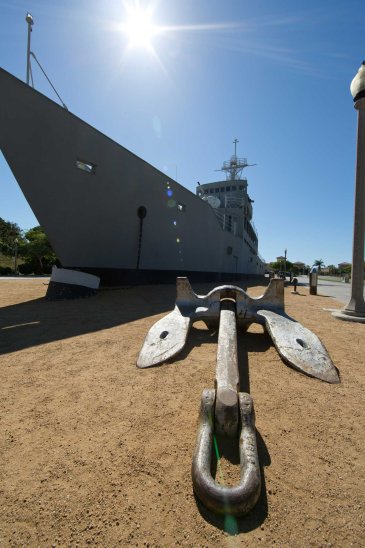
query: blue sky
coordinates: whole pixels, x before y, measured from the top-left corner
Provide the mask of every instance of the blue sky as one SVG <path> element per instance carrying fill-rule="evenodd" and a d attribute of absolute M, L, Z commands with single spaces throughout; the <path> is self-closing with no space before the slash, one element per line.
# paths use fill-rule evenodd
<path fill-rule="evenodd" d="M 133 46 L 121 26 L 128 18 L 127 3 L 120 0 L 65 0 L 58 2 L 43 0 L 0 0 L 0 66 L 20 78 L 25 80 L 27 27 L 24 16 L 28 10 L 33 16 L 32 48 L 69 110 L 173 178 L 194 192 L 197 181 L 208 182 L 224 178 L 214 171 L 234 152 L 233 139 L 239 139 L 237 154 L 258 165 L 245 170 L 254 207 L 254 222 L 259 234 L 259 252 L 269 262 L 288 250 L 288 259 L 312 264 L 317 258 L 329 265 L 351 260 L 352 244 L 357 121 L 349 86 L 365 56 L 365 2 L 361 0 L 160 0 L 140 2 L 141 7 L 151 10 L 152 20 L 160 32 L 151 38 L 150 47 Z M 0 217 L 15 222 L 25 229 L 38 224 L 2 156 L 0 154 Z M 33 61 L 35 88 L 57 101 L 51 89 Z"/>

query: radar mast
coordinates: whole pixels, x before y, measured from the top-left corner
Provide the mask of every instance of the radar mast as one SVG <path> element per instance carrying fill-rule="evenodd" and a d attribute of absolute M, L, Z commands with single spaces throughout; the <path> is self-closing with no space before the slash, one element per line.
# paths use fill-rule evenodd
<path fill-rule="evenodd" d="M 233 141 L 234 147 L 234 153 L 231 157 L 229 161 L 224 161 L 222 168 L 215 171 L 224 171 L 226 174 L 226 179 L 234 181 L 235 180 L 240 180 L 242 171 L 246 167 L 257 165 L 255 164 L 248 164 L 247 158 L 238 158 L 236 153 L 237 143 L 239 142 L 237 138 Z"/>

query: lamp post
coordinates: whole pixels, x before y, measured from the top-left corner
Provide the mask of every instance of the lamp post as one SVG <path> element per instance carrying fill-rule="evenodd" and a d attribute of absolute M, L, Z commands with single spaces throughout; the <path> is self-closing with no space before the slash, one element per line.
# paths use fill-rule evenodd
<path fill-rule="evenodd" d="M 287 249 L 285 249 L 284 258 L 284 281 L 286 278 L 286 263 L 287 253 Z"/>
<path fill-rule="evenodd" d="M 30 45 L 31 37 L 32 27 L 34 23 L 32 15 L 28 12 L 25 19 L 28 25 L 28 31 L 27 52 L 27 59 L 26 78 L 26 82 L 29 86 L 30 72 L 30 53 L 31 53 L 30 49 Z"/>
<path fill-rule="evenodd" d="M 364 278 L 364 254 L 365 232 L 365 60 L 358 71 L 350 86 L 351 93 L 354 99 L 354 106 L 358 113 L 357 146 L 355 189 L 354 226 L 353 243 L 352 274 L 351 283 L 351 297 L 349 303 L 340 311 L 332 314 L 339 319 L 365 323 Z"/>
<path fill-rule="evenodd" d="M 18 248 L 18 240 L 17 237 L 14 241 L 14 274 L 17 275 L 17 266 Z"/>

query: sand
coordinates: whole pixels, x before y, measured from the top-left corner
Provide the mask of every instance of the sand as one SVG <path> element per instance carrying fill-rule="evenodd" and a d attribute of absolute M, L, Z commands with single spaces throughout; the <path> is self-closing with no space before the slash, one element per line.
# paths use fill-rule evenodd
<path fill-rule="evenodd" d="M 218 334 L 208 331 L 202 323 L 195 325 L 183 353 L 171 363 L 145 370 L 136 369 L 136 360 L 147 331 L 154 322 L 174 307 L 175 289 L 173 285 L 103 290 L 94 298 L 50 303 L 44 299 L 47 279 L 30 280 L 0 281 L 0 379 L 0 546 L 83 546 L 87 544 L 106 546 L 293 546 L 365 546 L 364 510 L 365 478 L 364 437 L 365 325 L 335 320 L 325 308 L 341 308 L 342 304 L 331 298 L 308 295 L 307 288 L 300 288 L 300 295 L 291 295 L 291 288 L 285 288 L 286 312 L 312 330 L 322 339 L 340 373 L 341 383 L 334 386 L 306 376 L 284 365 L 261 325 L 252 325 L 246 334 L 239 334 L 241 389 L 251 393 L 255 404 L 258 447 L 263 483 L 258 505 L 246 516 L 237 520 L 218 517 L 206 510 L 194 497 L 190 473 L 202 389 L 213 387 Z M 228 483 L 239 478 L 237 454 L 230 455 L 223 443 L 222 469 Z M 194 285 L 195 291 L 204 293 L 213 285 Z M 262 286 L 247 289 L 254 296 L 262 294 Z"/>

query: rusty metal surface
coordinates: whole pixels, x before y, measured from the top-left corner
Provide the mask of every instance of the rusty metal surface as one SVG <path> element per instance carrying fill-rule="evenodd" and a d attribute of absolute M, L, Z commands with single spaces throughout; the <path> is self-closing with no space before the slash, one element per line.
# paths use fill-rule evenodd
<path fill-rule="evenodd" d="M 326 349 L 318 337 L 311 331 L 299 323 L 268 310 L 262 310 L 257 313 L 265 319 L 267 329 L 278 352 L 283 359 L 296 369 L 308 375 L 330 383 L 339 383 L 339 378 L 338 373 Z"/>
<path fill-rule="evenodd" d="M 197 440 L 192 465 L 192 478 L 194 491 L 203 504 L 213 512 L 221 514 L 242 515 L 250 511 L 254 506 L 259 498 L 261 487 L 261 478 L 257 451 L 255 431 L 255 421 L 252 397 L 247 393 L 239 393 L 239 405 L 241 428 L 239 439 L 240 469 L 240 483 L 232 487 L 221 485 L 214 480 L 211 473 L 211 461 L 214 430 L 214 410 L 215 390 L 203 390 L 200 413 Z"/>
<path fill-rule="evenodd" d="M 215 415 L 215 429 L 218 434 L 233 437 L 237 435 L 239 418 L 238 403 L 239 379 L 237 349 L 236 311 L 234 302 L 229 300 L 222 300 L 221 305 L 218 340 L 217 359 L 215 386 L 216 392 Z"/>

